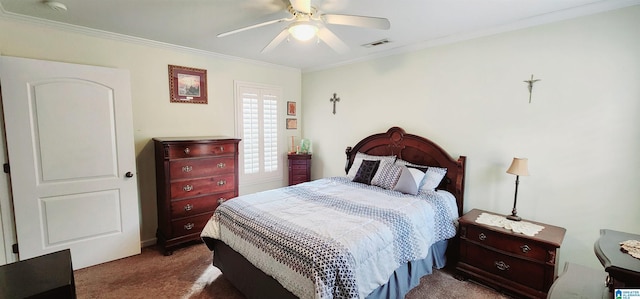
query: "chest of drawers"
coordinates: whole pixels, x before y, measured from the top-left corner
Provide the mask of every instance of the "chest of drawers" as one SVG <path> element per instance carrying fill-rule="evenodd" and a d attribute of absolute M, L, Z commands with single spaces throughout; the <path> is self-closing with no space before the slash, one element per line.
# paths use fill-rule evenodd
<path fill-rule="evenodd" d="M 156 173 L 158 223 L 157 236 L 158 244 L 166 255 L 170 255 L 175 247 L 194 240 L 199 240 L 201 231 L 219 204 L 238 195 L 238 147 L 239 139 L 220 137 L 182 137 L 180 138 L 154 138 Z"/>
<path fill-rule="evenodd" d="M 531 221 L 523 220 L 543 226 L 545 228 L 533 236 L 529 236 L 499 227 L 482 224 L 474 222 L 481 213 L 492 213 L 480 210 L 474 209 L 459 219 L 460 227 L 459 261 L 456 266 L 457 271 L 464 277 L 468 277 L 482 282 L 500 290 L 516 294 L 521 297 L 534 298 L 545 298 L 549 289 L 557 276 L 557 257 L 565 232 L 564 228 Z"/>
<path fill-rule="evenodd" d="M 301 183 L 310 181 L 311 173 L 311 154 L 288 154 L 289 170 L 289 186 Z"/>

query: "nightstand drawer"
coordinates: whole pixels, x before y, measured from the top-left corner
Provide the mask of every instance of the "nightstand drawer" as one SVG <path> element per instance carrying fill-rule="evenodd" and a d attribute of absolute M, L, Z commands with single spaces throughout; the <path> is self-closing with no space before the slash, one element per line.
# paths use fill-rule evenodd
<path fill-rule="evenodd" d="M 488 229 L 472 225 L 467 226 L 466 238 L 471 241 L 477 242 L 486 246 L 495 248 L 528 258 L 543 262 L 547 261 L 547 250 L 543 247 L 531 240 L 496 232 Z"/>
<path fill-rule="evenodd" d="M 463 252 L 461 256 L 461 261 L 472 264 L 480 269 L 526 286 L 539 290 L 544 290 L 545 269 L 544 265 L 499 253 L 470 242 L 463 242 Z"/>

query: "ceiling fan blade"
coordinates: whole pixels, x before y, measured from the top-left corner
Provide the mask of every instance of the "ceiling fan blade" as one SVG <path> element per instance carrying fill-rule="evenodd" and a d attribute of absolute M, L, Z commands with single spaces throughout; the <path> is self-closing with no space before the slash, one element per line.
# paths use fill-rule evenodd
<path fill-rule="evenodd" d="M 286 39 L 289 33 L 287 29 L 284 29 L 266 46 L 262 49 L 261 53 L 265 53 L 271 50 L 281 43 L 284 39 Z"/>
<path fill-rule="evenodd" d="M 317 33 L 318 37 L 323 41 L 336 52 L 342 54 L 348 52 L 349 48 L 343 41 L 338 38 L 335 34 L 325 27 L 322 27 Z"/>
<path fill-rule="evenodd" d="M 241 28 L 226 32 L 218 34 L 217 37 L 223 37 L 238 33 L 244 31 L 264 26 L 281 22 L 294 20 L 291 18 L 283 18 L 279 19 L 273 20 Z"/>
<path fill-rule="evenodd" d="M 294 10 L 307 14 L 309 14 L 311 11 L 311 5 L 310 0 L 290 0 L 291 6 L 292 6 Z"/>
<path fill-rule="evenodd" d="M 381 29 L 385 30 L 390 29 L 390 23 L 388 19 L 384 18 L 363 16 L 348 15 L 332 14 L 325 14 L 321 16 L 324 21 L 328 24 L 332 24 L 352 26 L 370 28 Z"/>

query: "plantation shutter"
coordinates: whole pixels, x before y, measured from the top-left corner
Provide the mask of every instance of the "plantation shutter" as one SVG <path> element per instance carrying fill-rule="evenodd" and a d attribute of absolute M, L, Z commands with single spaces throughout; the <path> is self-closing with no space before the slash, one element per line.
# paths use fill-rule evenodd
<path fill-rule="evenodd" d="M 247 83 L 236 83 L 236 100 L 238 107 L 238 130 L 242 139 L 240 151 L 241 175 L 244 180 L 255 181 L 282 179 L 282 161 L 278 147 L 280 134 L 278 121 L 280 97 L 280 89 Z"/>

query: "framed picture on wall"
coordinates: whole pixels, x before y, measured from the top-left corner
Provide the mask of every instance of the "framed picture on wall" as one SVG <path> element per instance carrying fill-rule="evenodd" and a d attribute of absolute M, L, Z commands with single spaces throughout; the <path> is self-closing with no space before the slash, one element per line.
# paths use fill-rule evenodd
<path fill-rule="evenodd" d="M 207 71 L 204 69 L 200 69 L 173 65 L 169 65 L 168 67 L 170 94 L 170 102 L 185 103 L 206 104 L 208 103 L 207 94 Z"/>
<path fill-rule="evenodd" d="M 287 118 L 286 121 L 286 129 L 297 129 L 297 119 L 293 118 Z"/>
<path fill-rule="evenodd" d="M 287 101 L 287 115 L 294 116 L 296 115 L 296 102 L 291 101 Z"/>

